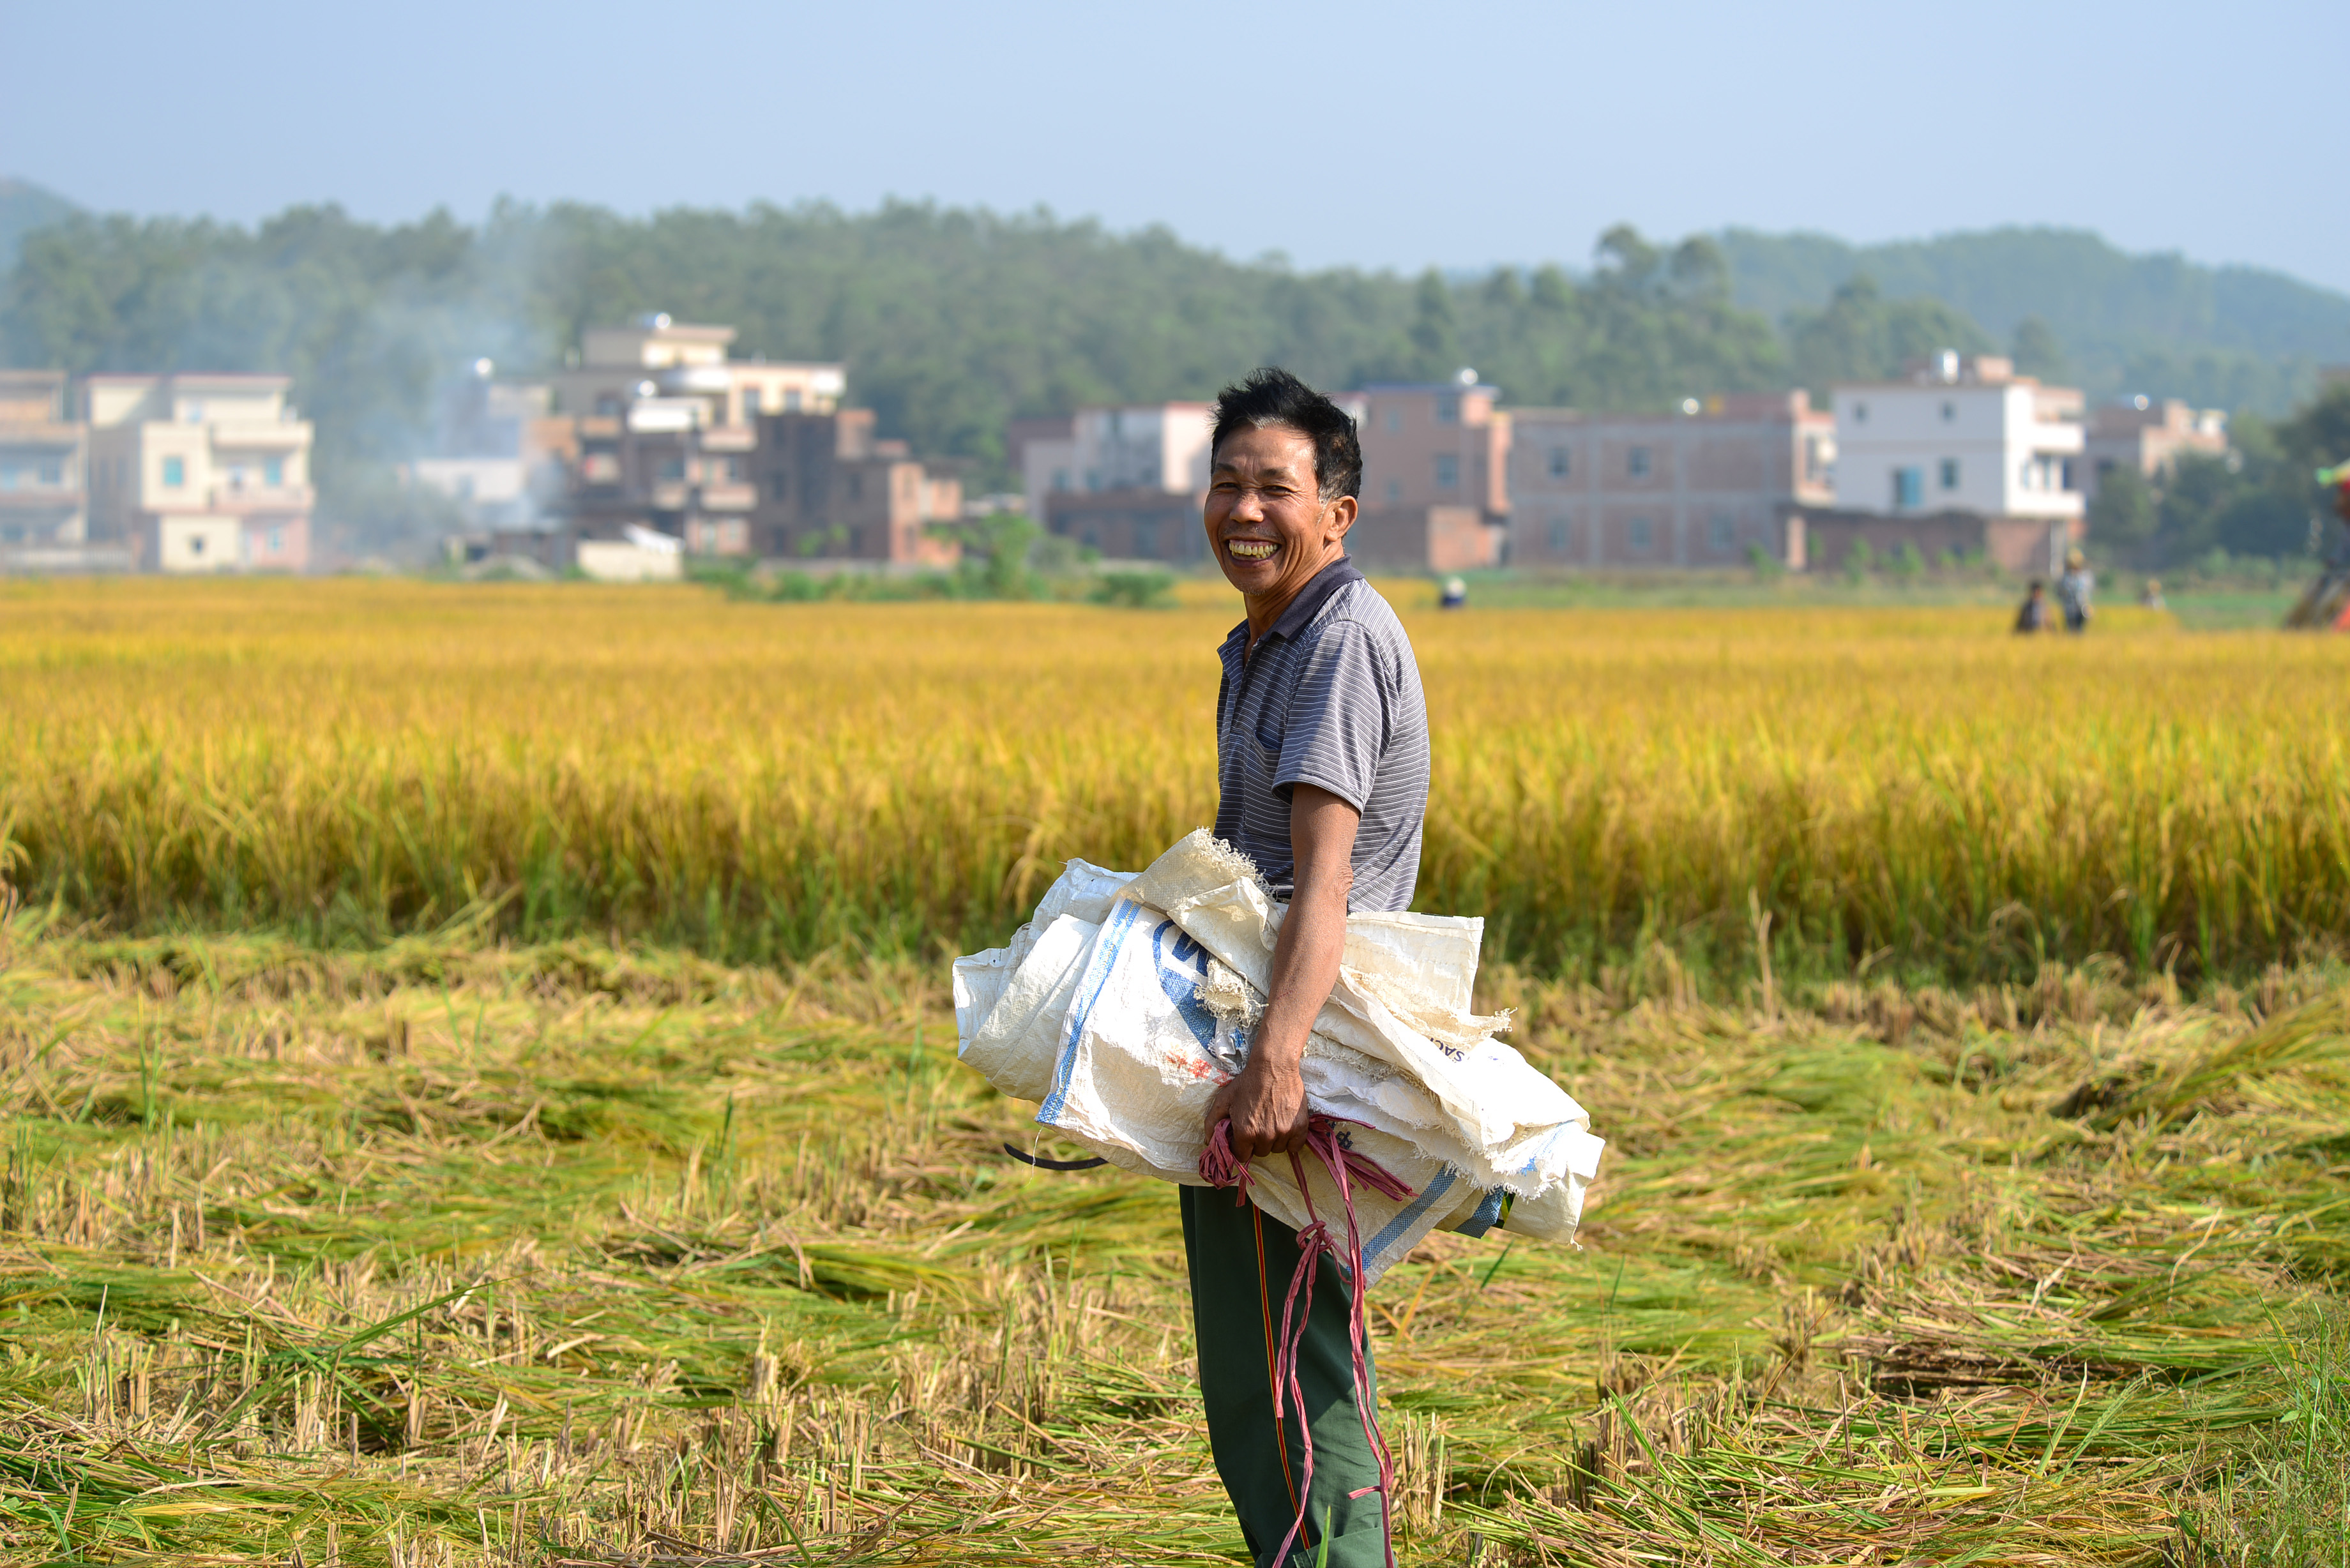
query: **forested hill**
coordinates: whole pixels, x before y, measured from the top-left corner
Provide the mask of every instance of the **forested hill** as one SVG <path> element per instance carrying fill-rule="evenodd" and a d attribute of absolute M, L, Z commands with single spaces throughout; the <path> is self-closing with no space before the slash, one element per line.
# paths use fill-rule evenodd
<path fill-rule="evenodd" d="M 0 273 L 13 266 L 25 236 L 36 229 L 64 220 L 78 210 L 72 202 L 27 181 L 0 177 Z"/>
<path fill-rule="evenodd" d="M 2004 340 L 2033 317 L 2041 319 L 2065 351 L 2071 371 L 2100 393 L 2173 391 L 2207 405 L 2278 410 L 2305 389 L 2311 366 L 2350 362 L 2350 297 L 2276 272 L 2246 266 L 2205 267 L 2173 254 L 2129 254 L 2090 232 L 2043 228 L 2006 228 L 1860 247 L 1825 235 L 1731 229 L 1719 235 L 1738 303 L 1774 319 L 1825 306 L 1840 286 L 1864 275 L 1886 296 L 1939 299 Z"/>
<path fill-rule="evenodd" d="M 182 368 L 286 371 L 318 430 L 323 512 L 354 514 L 384 493 L 390 462 L 417 452 L 439 391 L 481 354 L 522 375 L 556 367 L 584 327 L 655 310 L 740 327 L 740 354 L 846 360 L 852 396 L 926 455 L 964 458 L 978 484 L 1002 483 L 1005 422 L 1090 402 L 1202 397 L 1257 363 L 1283 362 L 1323 385 L 1441 377 L 1472 365 L 1514 405 L 1659 410 L 1690 396 L 1879 377 L 1939 347 L 2012 350 L 2027 371 L 2082 377 L 2093 391 L 2188 396 L 2203 404 L 2281 411 L 2310 383 L 2312 360 L 2333 357 L 2332 296 L 2265 275 L 2210 274 L 2172 262 L 2122 257 L 2085 236 L 1984 236 L 1872 252 L 1742 234 L 1661 244 L 1620 226 L 1604 236 L 1586 271 L 1549 265 L 1450 278 L 1238 263 L 1155 229 L 1117 235 L 1089 222 L 899 202 L 854 215 L 821 204 L 622 216 L 593 206 L 503 204 L 477 226 L 439 213 L 400 226 L 364 224 L 333 206 L 292 208 L 255 227 L 68 213 L 28 234 L 0 293 L 0 357 L 77 372 Z M 2039 269 L 2006 279 L 2001 258 L 2020 256 Z M 2136 291 L 2095 280 L 2116 265 Z M 2163 267 L 2189 278 L 2165 294 Z"/>

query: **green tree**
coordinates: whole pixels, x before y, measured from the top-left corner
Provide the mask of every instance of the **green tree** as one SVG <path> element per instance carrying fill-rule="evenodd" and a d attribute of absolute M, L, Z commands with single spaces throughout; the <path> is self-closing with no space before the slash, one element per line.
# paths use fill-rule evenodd
<path fill-rule="evenodd" d="M 2100 474 L 2097 493 L 2087 508 L 2089 537 L 2121 559 L 2145 563 L 2157 536 L 2158 515 L 2157 495 L 2144 474 L 2134 465 L 2123 462 Z"/>
<path fill-rule="evenodd" d="M 2055 333 L 2040 316 L 2027 316 L 2015 326 L 2009 351 L 2018 373 L 2035 377 L 2044 383 L 2062 384 L 2073 379 L 2072 369 Z"/>
<path fill-rule="evenodd" d="M 1860 274 L 1839 287 L 1824 311 L 1790 313 L 1785 324 L 1791 361 L 1796 381 L 1823 400 L 1835 382 L 1897 379 L 1909 361 L 1925 359 L 1944 348 L 1969 353 L 1991 352 L 1994 345 L 1981 328 L 1939 301 L 1921 298 L 1887 299 L 1868 276 Z"/>

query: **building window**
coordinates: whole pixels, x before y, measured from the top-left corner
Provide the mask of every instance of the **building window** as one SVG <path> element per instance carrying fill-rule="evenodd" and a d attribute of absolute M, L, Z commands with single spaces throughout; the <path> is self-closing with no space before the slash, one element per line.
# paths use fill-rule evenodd
<path fill-rule="evenodd" d="M 263 465 L 264 483 L 270 487 L 281 487 L 285 482 L 284 459 L 273 456 L 265 459 Z"/>
<path fill-rule="evenodd" d="M 1915 510 L 1922 505 L 1924 485 L 1922 467 L 1904 466 L 1894 470 L 1892 474 L 1893 505 L 1896 511 Z"/>
<path fill-rule="evenodd" d="M 1732 548 L 1734 538 L 1733 520 L 1727 514 L 1715 513 L 1708 520 L 1708 537 L 1711 549 L 1716 553 L 1727 553 Z"/>
<path fill-rule="evenodd" d="M 1548 546 L 1550 553 L 1555 556 L 1565 554 L 1569 547 L 1569 525 L 1567 520 L 1562 517 L 1554 517 L 1548 523 Z"/>
<path fill-rule="evenodd" d="M 63 466 L 61 461 L 52 459 L 42 461 L 38 472 L 38 482 L 45 486 L 57 486 L 63 483 Z"/>
<path fill-rule="evenodd" d="M 685 464 L 682 455 L 664 457 L 659 464 L 658 472 L 660 480 L 669 482 L 681 482 L 685 476 Z"/>
<path fill-rule="evenodd" d="M 1457 454 L 1440 453 L 1435 456 L 1435 482 L 1438 489 L 1453 489 L 1458 487 L 1460 480 L 1460 462 Z"/>
<path fill-rule="evenodd" d="M 1868 416 L 1868 405 L 1864 401 L 1853 404 L 1854 420 L 1856 423 L 1866 422 Z"/>
<path fill-rule="evenodd" d="M 184 486 L 185 482 L 185 466 L 183 458 L 177 456 L 167 456 L 162 461 L 161 466 L 162 483 L 164 486 L 174 488 Z"/>
<path fill-rule="evenodd" d="M 2059 460 L 2059 477 L 2061 488 L 2066 491 L 2072 491 L 2078 488 L 2075 474 L 2074 460 L 2069 456 Z"/>
<path fill-rule="evenodd" d="M 762 410 L 762 389 L 753 386 L 743 388 L 742 394 L 742 413 L 744 422 L 755 421 Z"/>
<path fill-rule="evenodd" d="M 1627 545 L 1636 554 L 1646 554 L 1652 548 L 1653 532 L 1651 520 L 1645 516 L 1634 516 L 1628 520 L 1627 530 Z"/>
<path fill-rule="evenodd" d="M 1386 484 L 1387 498 L 1389 503 L 1399 503 L 1402 498 L 1403 486 L 1400 480 L 1390 478 Z"/>
<path fill-rule="evenodd" d="M 1458 423 L 1461 416 L 1461 400 L 1455 395 L 1444 395 L 1439 397 L 1436 402 L 1436 419 L 1442 423 Z"/>
<path fill-rule="evenodd" d="M 190 400 L 182 405 L 182 422 L 190 424 L 200 424 L 203 422 L 203 405 L 201 401 Z"/>
<path fill-rule="evenodd" d="M 207 541 L 203 535 L 197 534 L 190 536 L 188 540 L 188 551 L 191 556 L 201 556 L 204 553 Z"/>
<path fill-rule="evenodd" d="M 596 400 L 595 410 L 598 417 L 608 418 L 617 417 L 620 412 L 620 400 L 617 394 L 604 393 L 598 395 Z"/>
<path fill-rule="evenodd" d="M 273 528 L 267 532 L 265 546 L 267 553 L 274 555 L 282 553 L 284 545 L 282 530 Z"/>
<path fill-rule="evenodd" d="M 1135 553 L 1139 558 L 1156 558 L 1158 555 L 1158 524 L 1152 520 L 1139 520 L 1134 524 L 1133 535 Z"/>
<path fill-rule="evenodd" d="M 1940 417 L 1944 422 L 1954 422 L 1956 418 L 1956 405 L 1951 401 L 1943 401 L 1939 408 Z"/>
<path fill-rule="evenodd" d="M 802 395 L 798 389 L 787 389 L 784 395 L 784 408 L 785 412 L 795 412 L 800 410 Z"/>
<path fill-rule="evenodd" d="M 1627 458 L 1627 471 L 1630 477 L 1637 479 L 1648 477 L 1651 472 L 1651 451 L 1644 446 L 1630 447 Z"/>
<path fill-rule="evenodd" d="M 1550 450 L 1548 472 L 1554 478 L 1565 478 L 1569 476 L 1571 464 L 1569 449 L 1563 447 L 1555 447 Z"/>
<path fill-rule="evenodd" d="M 776 470 L 770 475 L 770 499 L 778 503 L 786 502 L 789 498 L 790 475 L 787 470 Z"/>
<path fill-rule="evenodd" d="M 1960 460 L 1947 458 L 1939 461 L 1939 474 L 1940 488 L 1945 491 L 1954 491 L 1960 488 Z"/>

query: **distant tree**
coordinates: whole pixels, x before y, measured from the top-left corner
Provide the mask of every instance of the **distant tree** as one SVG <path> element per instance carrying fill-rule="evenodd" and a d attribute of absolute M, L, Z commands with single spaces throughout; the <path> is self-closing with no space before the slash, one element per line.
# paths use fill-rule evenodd
<path fill-rule="evenodd" d="M 2062 384 L 2073 379 L 2072 369 L 2055 333 L 2041 317 L 2027 316 L 2016 325 L 2009 350 L 2016 369 L 2021 374 L 2035 377 L 2046 383 Z"/>
<path fill-rule="evenodd" d="M 2140 562 L 2146 557 L 2156 538 L 2158 518 L 2156 492 L 2137 466 L 2124 463 L 2105 472 L 2099 478 L 2098 492 L 2086 511 L 2090 538 L 2118 559 Z"/>
<path fill-rule="evenodd" d="M 1447 380 L 1461 366 L 1461 352 L 1453 306 L 1452 291 L 1433 266 L 1422 274 L 1415 289 L 1414 317 L 1410 334 L 1419 376 L 1430 380 Z"/>
<path fill-rule="evenodd" d="M 1970 354 L 1989 351 L 1994 344 L 1980 327 L 1936 299 L 1887 299 L 1866 275 L 1856 275 L 1839 287 L 1825 311 L 1790 313 L 1785 325 L 1791 361 L 1796 380 L 1823 400 L 1835 382 L 1888 379 L 1898 376 L 1906 363 L 1950 348 Z"/>

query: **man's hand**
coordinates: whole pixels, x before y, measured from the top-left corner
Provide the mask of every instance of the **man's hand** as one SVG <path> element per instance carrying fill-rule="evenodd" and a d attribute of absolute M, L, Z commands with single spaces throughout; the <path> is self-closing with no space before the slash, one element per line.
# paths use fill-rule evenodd
<path fill-rule="evenodd" d="M 1243 1161 L 1303 1148 L 1308 1118 L 1300 1067 L 1308 1034 L 1337 977 L 1344 945 L 1352 849 L 1360 813 L 1344 799 L 1315 786 L 1299 784 L 1292 791 L 1291 825 L 1295 880 L 1292 900 L 1280 929 L 1270 966 L 1268 1000 L 1243 1073 L 1218 1089 L 1209 1104 L 1204 1126 L 1211 1136 L 1220 1120 L 1231 1119 L 1232 1153 Z"/>
<path fill-rule="evenodd" d="M 1295 1151 L 1305 1146 L 1308 1117 L 1302 1076 L 1295 1062 L 1274 1062 L 1268 1052 L 1253 1051 L 1242 1074 L 1222 1085 L 1211 1098 L 1205 1119 L 1211 1134 L 1219 1122 L 1230 1118 L 1232 1150 L 1240 1161 Z"/>

